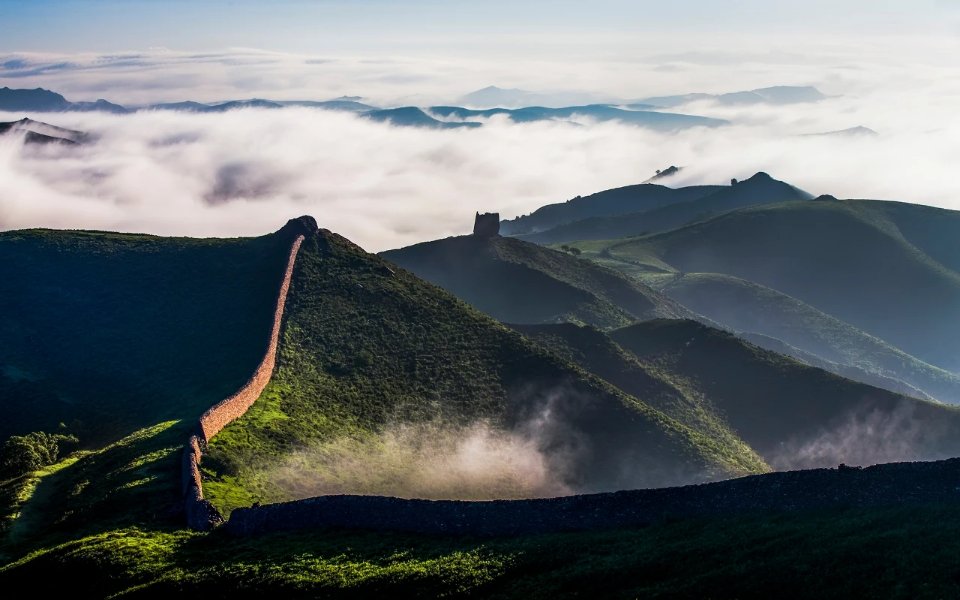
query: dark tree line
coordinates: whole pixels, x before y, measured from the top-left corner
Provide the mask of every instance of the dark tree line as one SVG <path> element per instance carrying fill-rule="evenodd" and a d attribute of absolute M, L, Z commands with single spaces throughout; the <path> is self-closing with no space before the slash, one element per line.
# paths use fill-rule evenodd
<path fill-rule="evenodd" d="M 11 436 L 0 448 L 0 479 L 6 479 L 16 477 L 37 470 L 55 463 L 59 458 L 62 448 L 78 442 L 76 436 L 64 434 L 54 434 L 42 432 L 34 432 L 20 436 Z"/>

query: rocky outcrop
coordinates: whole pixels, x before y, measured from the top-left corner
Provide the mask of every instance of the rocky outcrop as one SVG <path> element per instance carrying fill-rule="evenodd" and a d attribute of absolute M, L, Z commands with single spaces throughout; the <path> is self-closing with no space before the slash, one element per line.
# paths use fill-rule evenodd
<path fill-rule="evenodd" d="M 328 496 L 234 510 L 224 529 L 235 535 L 255 535 L 281 531 L 342 528 L 400 531 L 435 534 L 481 535 L 508 535 L 639 527 L 675 519 L 846 508 L 901 506 L 941 503 L 960 504 L 960 458 L 935 462 L 886 464 L 862 469 L 846 467 L 766 474 L 695 486 L 595 494 L 546 499 L 499 501 L 436 501 L 367 496 Z"/>
<path fill-rule="evenodd" d="M 274 370 L 283 314 L 297 255 L 306 235 L 317 233 L 317 225 L 311 216 L 290 220 L 279 233 L 293 238 L 288 260 L 275 307 L 272 329 L 264 356 L 251 378 L 234 394 L 210 408 L 200 418 L 195 431 L 188 440 L 183 450 L 182 465 L 182 485 L 187 526 L 197 530 L 208 530 L 223 522 L 222 517 L 213 505 L 203 498 L 202 479 L 199 467 L 203 451 L 208 441 L 230 423 L 244 414 L 259 397 L 269 382 Z"/>

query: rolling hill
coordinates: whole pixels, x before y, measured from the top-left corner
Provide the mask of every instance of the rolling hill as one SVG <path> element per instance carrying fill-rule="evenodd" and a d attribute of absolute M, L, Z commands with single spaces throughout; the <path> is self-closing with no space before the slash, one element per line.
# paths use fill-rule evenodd
<path fill-rule="evenodd" d="M 501 222 L 501 234 L 511 236 L 541 232 L 561 225 L 594 217 L 612 217 L 650 210 L 671 204 L 678 204 L 702 198 L 722 189 L 722 186 L 691 186 L 677 189 L 655 184 L 640 184 L 603 191 L 583 197 L 578 196 L 563 203 L 547 205 L 536 210 L 530 214 Z"/>
<path fill-rule="evenodd" d="M 740 333 L 768 335 L 815 357 L 835 364 L 831 369 L 846 377 L 887 388 L 895 386 L 895 380 L 907 384 L 896 391 L 911 393 L 909 387 L 947 403 L 960 404 L 960 376 L 925 363 L 885 342 L 794 298 L 764 286 L 726 275 L 702 273 L 678 274 L 659 289 L 688 308 Z M 757 338 L 750 340 L 771 350 L 792 354 L 789 350 L 772 346 L 770 341 Z M 845 370 L 842 366 L 852 367 L 860 372 Z M 876 375 L 887 380 L 875 379 Z"/>
<path fill-rule="evenodd" d="M 501 321 L 515 323 L 581 322 L 602 327 L 622 326 L 637 320 L 661 317 L 671 318 L 693 316 L 690 312 L 643 284 L 633 281 L 614 271 L 564 253 L 512 238 L 461 236 L 419 244 L 401 249 L 384 252 L 382 256 L 445 289 Z"/>
<path fill-rule="evenodd" d="M 686 273 L 721 273 L 757 283 L 791 296 L 880 339 L 929 364 L 955 372 L 960 370 L 958 339 L 960 323 L 960 275 L 942 263 L 950 264 L 956 248 L 947 233 L 954 221 L 946 219 L 927 234 L 916 222 L 898 214 L 902 227 L 873 203 L 832 201 L 798 202 L 747 208 L 661 234 L 604 245 L 603 254 L 611 260 L 629 264 L 651 264 Z M 939 255 L 937 261 L 919 248 L 926 246 Z M 921 214 L 940 214 L 922 207 L 915 210 Z M 911 210 L 902 205 L 890 210 Z"/>
<path fill-rule="evenodd" d="M 605 240 L 643 235 L 670 230 L 694 221 L 706 219 L 736 209 L 751 206 L 812 199 L 812 195 L 787 183 L 774 179 L 765 173 L 759 172 L 750 178 L 732 185 L 720 187 L 708 195 L 684 201 L 676 201 L 660 206 L 655 206 L 637 211 L 613 216 L 593 217 L 564 223 L 545 230 L 518 236 L 525 240 L 543 244 L 560 243 L 581 240 Z"/>
<path fill-rule="evenodd" d="M 643 361 L 652 363 L 671 375 L 673 380 L 706 398 L 725 419 L 731 428 L 775 468 L 807 468 L 842 462 L 854 464 L 945 458 L 960 453 L 960 409 L 922 401 L 851 381 L 744 342 L 733 335 L 693 321 L 656 321 L 643 322 L 610 333 L 612 339 Z"/>

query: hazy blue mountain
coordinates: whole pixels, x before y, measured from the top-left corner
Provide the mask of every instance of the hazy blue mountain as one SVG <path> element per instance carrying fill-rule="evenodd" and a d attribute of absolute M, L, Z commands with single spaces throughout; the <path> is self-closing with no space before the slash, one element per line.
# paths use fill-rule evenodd
<path fill-rule="evenodd" d="M 835 137 L 874 137 L 880 134 L 874 130 L 864 126 L 857 126 L 840 130 L 824 132 L 805 134 L 808 137 L 822 137 L 826 136 Z"/>
<path fill-rule="evenodd" d="M 721 187 L 711 194 L 688 201 L 671 203 L 628 214 L 602 217 L 594 217 L 562 224 L 550 229 L 521 236 L 524 240 L 547 244 L 581 240 L 603 240 L 635 236 L 666 231 L 697 220 L 701 220 L 743 207 L 789 201 L 811 200 L 812 195 L 789 184 L 775 179 L 762 171 L 749 178 L 734 185 Z"/>
<path fill-rule="evenodd" d="M 501 114 L 508 115 L 511 120 L 518 123 L 552 120 L 567 120 L 577 117 L 593 119 L 599 121 L 618 121 L 663 131 L 669 131 L 699 126 L 714 127 L 728 124 L 727 121 L 692 115 L 640 110 L 627 110 L 607 104 L 595 104 L 590 105 L 555 108 L 532 106 L 517 109 L 497 108 L 482 110 L 474 110 L 460 107 L 444 106 L 434 106 L 429 108 L 430 112 L 445 118 L 453 117 L 458 119 L 485 118 Z"/>
<path fill-rule="evenodd" d="M 53 112 L 76 111 L 88 112 L 95 111 L 117 113 L 131 112 L 124 107 L 101 99 L 91 102 L 71 102 L 59 94 L 42 88 L 30 89 L 12 89 L 8 87 L 0 88 L 0 110 L 12 112 Z"/>
<path fill-rule="evenodd" d="M 68 110 L 71 104 L 61 95 L 51 91 L 40 88 L 32 89 L 12 89 L 8 87 L 0 88 L 0 110 L 12 112 L 28 111 L 39 112 L 58 112 Z"/>
<path fill-rule="evenodd" d="M 775 86 L 765 88 L 720 94 L 692 93 L 668 96 L 651 97 L 636 101 L 639 103 L 664 108 L 671 108 L 695 101 L 706 100 L 713 100 L 725 105 L 760 104 L 776 104 L 780 105 L 813 102 L 821 101 L 827 97 L 814 87 L 810 86 Z"/>
<path fill-rule="evenodd" d="M 378 108 L 352 99 L 360 97 L 346 97 L 331 100 L 319 101 L 308 101 L 304 100 L 286 101 L 272 101 L 282 106 L 289 106 L 319 108 L 329 110 L 338 110 L 352 112 L 365 112 L 375 110 Z"/>
<path fill-rule="evenodd" d="M 407 126 L 442 129 L 463 128 L 470 128 L 481 127 L 480 123 L 446 122 L 433 118 L 417 107 L 400 107 L 402 108 L 385 109 L 370 111 L 362 114 L 363 117 L 380 122 L 384 122 L 398 126 Z"/>
<path fill-rule="evenodd" d="M 351 100 L 307 101 L 308 100 L 281 101 L 257 99 L 250 99 L 208 104 L 191 101 L 153 104 L 144 108 L 151 110 L 168 110 L 211 113 L 221 112 L 241 108 L 279 108 L 291 106 L 296 107 L 305 107 L 354 112 L 364 112 L 376 109 L 374 107 Z"/>
<path fill-rule="evenodd" d="M 591 104 L 599 102 L 614 102 L 614 98 L 590 92 L 566 91 L 547 93 L 535 92 L 513 88 L 502 88 L 495 86 L 490 86 L 467 94 L 458 99 L 458 103 L 471 107 L 484 108 L 500 107 L 505 108 L 516 108 L 539 105 L 557 107 L 579 104 Z"/>

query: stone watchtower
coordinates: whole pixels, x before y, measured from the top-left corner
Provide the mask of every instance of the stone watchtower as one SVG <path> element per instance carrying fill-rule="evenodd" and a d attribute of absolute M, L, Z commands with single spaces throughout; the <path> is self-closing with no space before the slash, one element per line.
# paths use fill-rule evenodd
<path fill-rule="evenodd" d="M 484 238 L 489 238 L 499 235 L 499 222 L 500 224 L 499 213 L 486 213 L 482 214 L 477 212 L 475 217 L 475 221 L 473 231 L 473 236 Z"/>

